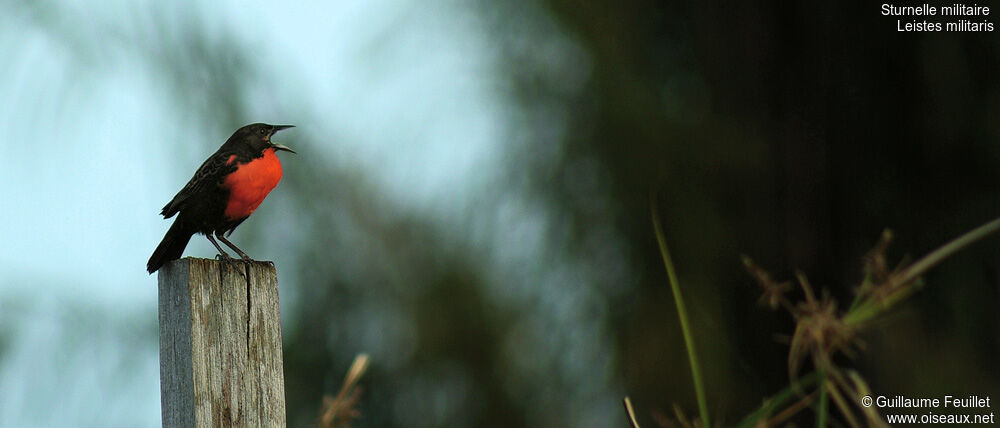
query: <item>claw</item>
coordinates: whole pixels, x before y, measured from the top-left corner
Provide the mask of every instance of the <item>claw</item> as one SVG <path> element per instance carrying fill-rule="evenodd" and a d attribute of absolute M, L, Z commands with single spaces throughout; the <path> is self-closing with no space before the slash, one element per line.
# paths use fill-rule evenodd
<path fill-rule="evenodd" d="M 216 259 L 223 262 L 223 263 L 232 267 L 234 271 L 238 273 L 245 281 L 247 278 L 246 274 L 244 273 L 245 267 L 241 262 L 241 260 L 235 259 L 227 254 L 223 253 L 216 255 Z"/>

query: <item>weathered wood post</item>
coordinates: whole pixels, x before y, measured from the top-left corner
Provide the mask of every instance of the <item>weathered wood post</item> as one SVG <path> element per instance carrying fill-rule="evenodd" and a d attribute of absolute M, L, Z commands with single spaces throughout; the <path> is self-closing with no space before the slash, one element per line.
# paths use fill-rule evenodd
<path fill-rule="evenodd" d="M 185 258 L 165 264 L 159 271 L 159 316 L 162 423 L 163 428 L 218 427 L 286 427 L 278 288 L 276 270 L 271 262 L 240 262 L 230 263 L 207 259 Z"/>

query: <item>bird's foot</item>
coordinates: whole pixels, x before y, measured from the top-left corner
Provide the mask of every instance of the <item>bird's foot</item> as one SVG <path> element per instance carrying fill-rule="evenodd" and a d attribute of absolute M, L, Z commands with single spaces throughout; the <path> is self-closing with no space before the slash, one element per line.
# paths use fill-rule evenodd
<path fill-rule="evenodd" d="M 242 261 L 251 262 L 256 262 L 256 260 L 252 258 L 247 254 L 245 252 L 239 251 L 237 253 Z M 229 260 L 236 260 L 235 258 L 229 257 L 227 254 L 225 257 Z M 218 258 L 222 255 L 217 255 Z"/>
<path fill-rule="evenodd" d="M 224 253 L 217 254 L 216 259 L 223 262 L 225 264 L 233 267 L 236 272 L 242 277 L 246 280 L 246 276 L 244 272 L 245 266 L 241 263 L 241 260 L 234 258 L 223 252 Z"/>

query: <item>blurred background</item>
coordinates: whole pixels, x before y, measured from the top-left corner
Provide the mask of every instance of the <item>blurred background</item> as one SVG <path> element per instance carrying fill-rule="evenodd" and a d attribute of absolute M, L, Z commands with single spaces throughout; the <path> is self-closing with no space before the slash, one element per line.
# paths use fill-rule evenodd
<path fill-rule="evenodd" d="M 738 260 L 745 253 L 783 279 L 800 269 L 846 305 L 862 274 L 860 259 L 886 226 L 897 232 L 890 256 L 917 256 L 1000 214 L 1000 58 L 994 33 L 904 34 L 873 5 L 812 1 L 782 3 L 504 1 L 492 2 L 377 0 L 303 3 L 110 1 L 1 1 L 0 48 L 0 427 L 152 427 L 160 425 L 155 276 L 146 275 L 144 262 L 169 226 L 156 213 L 236 128 L 255 121 L 298 125 L 278 137 L 300 154 L 283 156 L 285 179 L 233 239 L 255 257 L 275 261 L 280 279 L 289 426 L 314 427 L 323 394 L 335 394 L 354 355 L 367 351 L 373 360 L 362 397 L 360 427 L 626 427 L 621 397 L 631 395 L 644 425 L 655 426 L 653 413 L 672 414 L 672 402 L 695 414 L 691 379 L 676 315 L 650 224 L 650 197 L 653 189 L 689 306 L 713 415 L 732 424 L 788 382 L 786 354 L 792 319 L 756 307 L 758 291 Z M 917 396 L 980 394 L 1000 399 L 1000 281 L 998 240 L 992 237 L 942 264 L 925 277 L 927 286 L 865 334 L 865 350 L 853 362 L 879 394 Z M 194 238 L 185 254 L 211 258 L 215 253 L 206 239 Z"/>

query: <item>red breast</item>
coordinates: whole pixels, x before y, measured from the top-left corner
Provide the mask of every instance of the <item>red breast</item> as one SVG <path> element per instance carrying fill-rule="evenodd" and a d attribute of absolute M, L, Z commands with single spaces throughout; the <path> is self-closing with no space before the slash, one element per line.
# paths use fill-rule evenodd
<path fill-rule="evenodd" d="M 282 176 L 282 170 L 280 162 L 273 148 L 264 149 L 263 156 L 246 163 L 240 163 L 236 171 L 227 176 L 223 185 L 230 190 L 230 196 L 224 214 L 228 220 L 237 220 L 247 217 L 255 211 L 272 189 L 276 187 Z M 230 158 L 231 163 L 236 158 Z"/>

